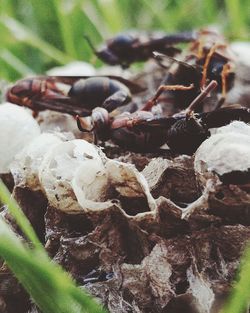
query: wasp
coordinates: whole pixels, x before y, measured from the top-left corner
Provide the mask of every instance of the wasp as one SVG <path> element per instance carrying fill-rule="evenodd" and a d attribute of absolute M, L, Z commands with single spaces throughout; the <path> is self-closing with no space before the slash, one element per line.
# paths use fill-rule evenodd
<path fill-rule="evenodd" d="M 89 121 L 78 116 L 77 117 L 77 122 L 79 130 L 83 132 L 94 132 L 94 142 L 98 143 L 99 140 L 104 141 L 111 139 L 116 143 L 131 150 L 137 150 L 141 151 L 150 149 L 156 146 L 160 146 L 163 144 L 161 136 L 159 136 L 159 132 L 154 132 L 153 128 L 148 135 L 146 131 L 140 131 L 127 127 L 131 119 L 138 120 L 146 120 L 155 115 L 151 111 L 152 107 L 156 104 L 158 99 L 163 92 L 167 90 L 181 90 L 183 91 L 192 89 L 194 85 L 190 84 L 189 86 L 175 85 L 168 86 L 166 85 L 161 85 L 154 96 L 146 102 L 146 104 L 139 110 L 133 113 L 125 112 L 112 118 L 106 109 L 102 107 L 98 107 L 93 110 Z"/>
<path fill-rule="evenodd" d="M 120 77 L 114 76 L 79 77 L 77 76 L 72 77 L 58 76 L 38 76 L 21 80 L 17 82 L 7 91 L 6 96 L 7 101 L 14 103 L 18 105 L 25 106 L 37 112 L 47 109 L 73 115 L 86 116 L 90 115 L 92 111 L 95 107 L 103 107 L 109 112 L 128 103 L 131 99 L 131 94 L 140 92 L 145 90 L 143 87 Z"/>
<path fill-rule="evenodd" d="M 221 36 L 218 32 L 210 30 L 200 30 L 197 41 L 193 43 L 190 49 L 190 55 L 187 57 L 191 59 L 193 57 L 196 64 L 197 65 L 202 67 L 202 75 L 200 83 L 201 89 L 206 85 L 207 81 L 216 80 L 221 90 L 223 96 L 225 97 L 226 93 L 232 86 L 235 75 L 234 70 L 234 56 L 223 36 Z"/>
<path fill-rule="evenodd" d="M 94 132 L 95 144 L 99 140 L 104 141 L 111 139 L 117 144 L 128 149 L 133 150 L 144 151 L 148 150 L 149 151 L 161 146 L 166 142 L 161 129 L 156 127 L 150 127 L 150 129 L 145 128 L 141 129 L 138 125 L 154 118 L 154 114 L 151 110 L 154 105 L 156 104 L 158 99 L 163 92 L 167 90 L 178 91 L 183 91 L 190 90 L 194 87 L 191 83 L 189 86 L 177 85 L 173 85 L 169 86 L 165 85 L 160 86 L 153 97 L 147 101 L 145 105 L 139 110 L 133 113 L 125 112 L 114 117 L 109 114 L 104 108 L 95 108 L 92 113 L 90 120 L 86 120 L 85 118 L 77 117 L 78 128 L 84 132 Z M 172 119 L 170 117 L 169 121 L 171 126 Z"/>
<path fill-rule="evenodd" d="M 192 43 L 190 48 L 184 56 L 182 60 L 178 60 L 169 56 L 158 53 L 154 53 L 154 56 L 160 64 L 164 67 L 164 61 L 167 62 L 167 67 L 170 67 L 162 83 L 167 85 L 172 84 L 190 84 L 191 82 L 195 85 L 193 89 L 184 93 L 176 92 L 170 94 L 177 106 L 181 106 L 181 110 L 185 108 L 198 96 L 200 89 L 203 89 L 210 81 L 215 80 L 218 84 L 217 93 L 221 93 L 220 105 L 225 101 L 227 92 L 233 87 L 235 77 L 234 66 L 234 57 L 223 37 L 216 32 L 207 30 L 202 30 L 197 33 L 197 40 Z"/>
<path fill-rule="evenodd" d="M 94 131 L 95 137 L 104 140 L 110 139 L 115 143 L 122 147 L 135 151 L 151 151 L 160 148 L 165 142 L 174 153 L 178 153 L 191 155 L 195 152 L 202 142 L 208 138 L 211 134 L 209 129 L 223 126 L 228 124 L 234 120 L 250 121 L 250 109 L 239 107 L 232 107 L 217 109 L 211 112 L 194 113 L 195 109 L 219 84 L 215 81 L 211 81 L 209 85 L 195 98 L 186 110 L 169 117 L 155 116 L 150 109 L 155 103 L 160 94 L 166 90 L 170 90 L 171 86 L 161 86 L 154 97 L 146 103 L 143 110 L 139 110 L 133 113 L 125 112 L 113 118 L 110 117 L 107 111 L 102 108 L 96 108 L 93 113 L 92 118 L 92 128 L 87 130 L 86 124 L 81 118 L 77 117 L 78 126 L 81 131 Z M 191 90 L 194 86 L 188 86 L 176 87 L 176 90 Z"/>
<path fill-rule="evenodd" d="M 180 43 L 185 43 L 195 41 L 197 38 L 197 34 L 193 31 L 189 32 L 182 32 L 170 34 L 159 34 L 155 33 L 151 34 L 137 33 L 123 33 L 119 34 L 113 38 L 108 40 L 104 46 L 98 50 L 94 46 L 88 36 L 84 36 L 88 42 L 94 53 L 97 57 L 105 63 L 112 65 L 119 65 L 125 68 L 129 67 L 132 63 L 136 62 L 145 61 L 153 57 L 153 51 L 157 51 L 165 54 L 171 56 L 173 56 L 181 52 L 181 50 L 173 46 Z"/>

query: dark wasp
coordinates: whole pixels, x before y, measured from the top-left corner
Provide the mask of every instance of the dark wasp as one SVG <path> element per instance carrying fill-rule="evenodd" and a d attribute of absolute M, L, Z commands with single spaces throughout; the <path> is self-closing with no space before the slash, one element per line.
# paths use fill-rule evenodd
<path fill-rule="evenodd" d="M 47 109 L 73 115 L 85 116 L 89 116 L 95 107 L 103 107 L 107 112 L 111 112 L 118 107 L 127 104 L 131 99 L 131 93 L 143 92 L 144 88 L 123 78 L 115 76 L 107 76 L 85 77 L 72 76 L 67 77 L 63 76 L 38 76 L 36 77 L 27 78 L 17 82 L 7 91 L 6 96 L 7 101 L 23 106 L 29 107 L 31 109 L 35 112 L 41 111 Z"/>
<path fill-rule="evenodd" d="M 112 65 L 120 65 L 124 68 L 129 67 L 132 63 L 140 61 L 145 61 L 153 57 L 153 51 L 157 51 L 165 54 L 171 56 L 181 52 L 181 50 L 173 46 L 177 44 L 194 41 L 198 38 L 196 32 L 191 31 L 189 32 L 184 32 L 169 34 L 160 34 L 154 33 L 150 34 L 138 33 L 122 33 L 107 41 L 104 47 L 97 51 L 88 36 L 83 36 L 85 37 L 96 56 L 105 63 Z"/>
<path fill-rule="evenodd" d="M 196 34 L 198 34 L 196 39 L 182 60 L 178 60 L 157 52 L 153 54 L 158 61 L 163 67 L 166 61 L 168 69 L 166 76 L 162 82 L 164 84 L 181 84 L 185 85 L 193 83 L 194 87 L 191 91 L 170 93 L 169 94 L 173 99 L 176 105 L 181 109 L 185 108 L 199 95 L 201 87 L 203 89 L 211 80 L 215 80 L 218 84 L 217 93 L 221 93 L 220 101 L 221 103 L 225 100 L 227 92 L 233 87 L 235 75 L 234 70 L 234 64 L 233 55 L 223 37 L 220 36 L 217 32 L 206 30 L 202 30 Z"/>
<path fill-rule="evenodd" d="M 97 138 L 103 140 L 111 139 L 117 144 L 128 149 L 136 151 L 153 151 L 166 143 L 173 152 L 192 155 L 203 141 L 209 137 L 210 133 L 209 129 L 224 126 L 234 120 L 250 121 L 250 109 L 244 108 L 229 108 L 218 109 L 211 112 L 198 113 L 194 113 L 195 108 L 207 97 L 210 92 L 218 86 L 217 81 L 211 81 L 209 85 L 197 96 L 186 110 L 169 117 L 154 116 L 150 109 L 156 102 L 160 94 L 167 89 L 178 90 L 190 90 L 194 87 L 191 85 L 187 87 L 183 86 L 161 86 L 154 97 L 145 105 L 143 109 L 131 114 L 127 112 L 120 115 L 114 118 L 110 118 L 109 114 L 102 109 L 95 108 L 96 114 L 92 115 L 92 128 L 87 129 L 86 124 L 81 118 L 77 119 L 79 129 L 83 131 L 94 131 Z"/>

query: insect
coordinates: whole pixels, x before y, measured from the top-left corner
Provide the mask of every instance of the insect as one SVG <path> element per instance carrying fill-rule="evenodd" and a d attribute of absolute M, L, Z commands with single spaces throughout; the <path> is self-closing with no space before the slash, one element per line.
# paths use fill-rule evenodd
<path fill-rule="evenodd" d="M 206 97 L 208 92 L 217 86 L 216 81 L 212 81 L 202 93 L 193 101 L 185 112 L 177 114 L 170 118 L 162 117 L 154 117 L 149 120 L 135 120 L 129 123 L 128 125 L 132 124 L 135 129 L 138 128 L 142 131 L 150 132 L 150 128 L 155 128 L 154 131 L 163 134 L 165 138 L 165 143 L 167 143 L 170 149 L 175 152 L 179 153 L 192 155 L 204 140 L 211 136 L 209 129 L 216 128 L 226 125 L 235 120 L 240 120 L 249 124 L 250 118 L 250 110 L 243 107 L 231 107 L 219 109 L 210 112 L 194 113 L 195 106 L 199 105 L 200 101 Z"/>
<path fill-rule="evenodd" d="M 212 31 L 205 30 L 198 32 L 197 40 L 192 43 L 192 46 L 182 60 L 177 60 L 171 57 L 158 53 L 154 53 L 155 57 L 163 67 L 166 60 L 169 68 L 169 61 L 173 61 L 162 83 L 167 85 L 172 84 L 188 84 L 192 82 L 195 88 L 184 93 L 177 92 L 175 93 L 170 92 L 170 94 L 173 98 L 177 106 L 182 106 L 181 109 L 186 108 L 192 100 L 196 98 L 201 90 L 211 81 L 215 79 L 218 84 L 217 93 L 221 93 L 221 105 L 226 97 L 227 91 L 233 87 L 235 77 L 233 56 L 226 42 L 218 33 Z"/>
<path fill-rule="evenodd" d="M 165 86 L 160 86 L 152 99 L 148 100 L 142 109 L 133 113 L 125 112 L 112 118 L 105 108 L 95 108 L 92 113 L 90 121 L 85 118 L 77 117 L 78 128 L 84 132 L 93 132 L 95 137 L 95 143 L 99 140 L 103 141 L 111 139 L 119 145 L 131 150 L 135 150 L 142 151 L 154 149 L 161 146 L 165 142 L 165 138 L 162 135 L 162 129 L 154 128 L 140 130 L 139 127 L 132 127 L 138 123 L 136 122 L 151 120 L 154 116 L 150 109 L 155 105 L 160 95 L 166 90 L 180 90 L 184 91 L 192 89 L 193 85 L 192 84 L 188 86 L 177 85 Z"/>
<path fill-rule="evenodd" d="M 119 34 L 115 37 L 107 41 L 105 46 L 99 50 L 96 50 L 89 37 L 88 36 L 84 36 L 87 41 L 95 54 L 99 59 L 106 63 L 110 65 L 120 65 L 124 68 L 129 67 L 132 63 L 140 61 L 145 61 L 152 57 L 153 51 L 158 51 L 167 55 L 173 56 L 181 51 L 181 50 L 174 47 L 175 44 L 195 41 L 197 38 L 196 32 L 189 31 L 191 32 L 184 32 L 169 34 L 159 34 L 153 33 L 152 35 L 146 34 L 140 33 L 142 34 L 123 33 Z"/>
<path fill-rule="evenodd" d="M 98 106 L 105 108 L 109 112 L 113 111 L 114 109 L 127 103 L 131 100 L 131 93 L 143 92 L 144 88 L 127 80 L 117 76 L 75 77 L 53 76 L 39 76 L 21 80 L 17 82 L 7 91 L 6 96 L 7 101 L 23 106 L 29 107 L 31 109 L 35 112 L 41 111 L 47 109 L 73 115 L 86 116 L 90 115 L 93 109 Z"/>
<path fill-rule="evenodd" d="M 223 126 L 228 124 L 234 120 L 241 120 L 245 122 L 250 122 L 250 110 L 246 108 L 229 107 L 215 110 L 211 112 L 194 113 L 195 109 L 208 95 L 211 91 L 215 89 L 218 85 L 216 81 L 211 81 L 209 85 L 202 91 L 184 112 L 177 113 L 171 117 L 166 117 L 156 116 L 150 111 L 141 110 L 131 114 L 126 112 L 112 119 L 110 118 L 108 113 L 102 112 L 97 109 L 93 128 L 90 130 L 95 132 L 95 136 L 104 140 L 111 139 L 117 144 L 128 149 L 138 151 L 149 151 L 154 150 L 166 143 L 173 152 L 192 155 L 203 141 L 209 137 L 210 133 L 209 129 Z M 153 104 L 162 89 L 162 93 L 165 88 L 161 87 L 156 94 L 156 96 L 145 105 L 144 109 L 149 109 Z M 82 120 L 78 117 L 78 125 L 80 130 L 87 131 L 83 127 Z M 182 88 L 185 92 L 190 87 Z M 105 133 L 105 139 L 103 136 Z"/>
<path fill-rule="evenodd" d="M 226 93 L 232 86 L 235 75 L 234 70 L 234 56 L 225 40 L 221 35 L 214 31 L 206 30 L 201 30 L 198 39 L 190 50 L 195 56 L 196 64 L 202 66 L 202 77 L 200 83 L 201 87 L 204 87 L 207 79 L 217 81 L 221 90 L 223 96 L 225 97 Z"/>

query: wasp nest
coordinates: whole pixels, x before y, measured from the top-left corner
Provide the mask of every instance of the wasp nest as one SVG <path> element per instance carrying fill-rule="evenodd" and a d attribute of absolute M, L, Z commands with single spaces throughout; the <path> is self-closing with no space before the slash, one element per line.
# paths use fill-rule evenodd
<path fill-rule="evenodd" d="M 130 152 L 107 141 L 104 149 L 82 139 L 83 135 L 77 130 L 74 118 L 68 115 L 49 111 L 40 111 L 35 120 L 28 110 L 9 104 L 0 105 L 1 160 L 0 170 L 2 174 L 11 172 L 14 180 L 13 194 L 30 221 L 51 257 L 68 271 L 79 285 L 98 298 L 111 313 L 218 313 L 226 300 L 235 277 L 241 255 L 250 236 L 250 160 L 250 126 L 242 122 L 234 122 L 227 126 L 209 130 L 210 137 L 203 142 L 193 156 L 177 154 L 167 149 L 156 149 L 150 153 Z M 8 313 L 25 312 L 38 312 L 16 281 L 5 268 L 0 268 L 0 310 Z M 148 84 L 144 94 L 133 98 L 143 106 L 166 76 L 166 66 L 161 67 L 148 63 L 138 80 Z M 236 73 L 235 85 L 227 96 L 226 105 L 237 102 L 242 104 L 249 103 L 249 80 L 246 69 Z M 160 114 L 172 115 L 185 107 L 178 107 L 186 98 L 181 90 L 175 98 L 175 93 L 165 93 L 159 102 L 169 100 Z M 166 81 L 172 85 L 171 77 L 180 75 L 187 68 L 175 63 L 171 67 L 171 73 Z M 200 115 L 204 120 L 200 125 L 197 119 L 196 127 L 205 126 L 206 115 Z M 122 136 L 133 140 L 134 136 L 125 131 Z M 205 109 L 214 104 L 214 98 L 205 105 Z M 5 209 L 0 213 L 10 221 Z M 18 309 L 9 302 L 19 303 Z M 143 143 L 147 143 L 147 138 L 142 136 Z M 93 140 L 88 134 L 84 139 Z M 211 70 L 211 75 L 217 74 Z"/>
<path fill-rule="evenodd" d="M 83 140 L 76 139 L 56 145 L 46 155 L 41 165 L 39 175 L 41 183 L 49 200 L 50 205 L 61 210 L 69 213 L 93 210 L 101 210 L 119 203 L 111 200 L 118 194 L 124 197 L 130 197 L 135 198 L 146 197 L 150 205 L 154 206 L 154 200 L 150 194 L 144 177 L 132 166 L 121 162 L 110 160 L 103 154 L 101 150 L 89 143 Z"/>
<path fill-rule="evenodd" d="M 219 129 L 201 145 L 194 157 L 180 156 L 171 159 L 162 157 L 153 158 L 149 156 L 137 154 L 136 162 L 141 159 L 143 164 L 148 164 L 140 173 L 134 165 L 107 158 L 100 148 L 80 139 L 70 139 L 62 135 L 44 133 L 38 136 L 26 146 L 26 149 L 17 154 L 10 167 L 15 179 L 14 194 L 28 216 L 51 256 L 71 273 L 78 283 L 103 302 L 110 312 L 121 312 L 210 313 L 219 312 L 230 290 L 230 283 L 234 277 L 245 242 L 250 238 L 250 230 L 245 219 L 245 225 L 238 225 L 242 218 L 237 217 L 239 210 L 243 210 L 249 202 L 247 190 L 249 131 L 250 127 L 241 122 L 234 122 L 228 126 Z M 34 203 L 39 204 L 32 191 L 43 193 L 43 207 L 34 208 Z M 239 164 L 237 151 L 241 151 L 240 158 L 245 161 Z M 33 200 L 33 204 L 27 204 L 27 196 Z M 222 192 L 225 198 L 223 202 L 220 198 Z M 216 218 L 205 218 L 214 214 Z M 10 279 L 9 274 L 2 280 Z"/>
<path fill-rule="evenodd" d="M 197 179 L 203 193 L 200 198 L 188 206 L 184 211 L 183 216 L 187 218 L 189 215 L 197 210 L 210 210 L 213 214 L 223 216 L 228 219 L 232 219 L 242 223 L 249 223 L 249 213 L 250 205 L 249 184 L 250 178 L 249 174 L 250 164 L 249 160 L 250 134 L 250 128 L 246 123 L 236 121 L 219 129 L 199 147 L 195 155 L 194 167 Z"/>
<path fill-rule="evenodd" d="M 218 313 L 228 294 L 246 241 L 250 238 L 249 219 L 249 195 L 248 191 L 250 127 L 242 122 L 234 122 L 229 125 L 213 131 L 213 135 L 202 144 L 193 157 L 182 155 L 172 158 L 162 156 L 154 158 L 149 154 L 140 155 L 132 152 L 127 160 L 140 164 L 141 172 L 132 164 L 121 162 L 117 159 L 109 159 L 101 149 L 92 144 L 80 139 L 72 139 L 73 135 L 68 136 L 56 133 L 40 133 L 39 126 L 35 137 L 25 144 L 25 148 L 13 156 L 13 160 L 9 165 L 15 184 L 13 193 L 46 247 L 51 256 L 71 273 L 78 283 L 102 301 L 111 312 L 152 312 L 177 313 L 181 312 L 202 313 Z M 17 288 L 17 281 L 12 281 L 9 273 L 4 273 L 2 283 Z M 18 286 L 17 295 L 26 297 Z M 8 296 L 12 294 L 12 287 L 5 291 Z"/>
<path fill-rule="evenodd" d="M 19 152 L 23 149 L 25 145 L 33 139 L 40 134 L 40 129 L 38 124 L 32 116 L 30 111 L 9 103 L 5 103 L 0 106 L 0 132 L 1 136 L 0 145 L 1 152 L 0 169 L 0 173 L 5 174 L 11 171 L 9 167 L 15 156 Z"/>

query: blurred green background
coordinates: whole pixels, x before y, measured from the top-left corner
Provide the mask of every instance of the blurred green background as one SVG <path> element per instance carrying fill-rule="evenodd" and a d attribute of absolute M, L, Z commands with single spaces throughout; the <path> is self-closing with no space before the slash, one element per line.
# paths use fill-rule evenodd
<path fill-rule="evenodd" d="M 230 40 L 249 40 L 250 12 L 250 0 L 244 0 L 164 0 L 70 0 L 0 0 L 0 31 L 1 35 L 0 46 L 0 78 L 12 81 L 29 74 L 42 73 L 54 66 L 66 63 L 73 60 L 93 61 L 93 55 L 83 37 L 84 33 L 89 35 L 95 44 L 100 44 L 103 40 L 111 37 L 118 32 L 130 29 L 140 29 L 144 30 L 161 29 L 167 32 L 192 29 L 212 24 L 219 25 Z M 102 63 L 96 62 L 97 67 Z"/>

